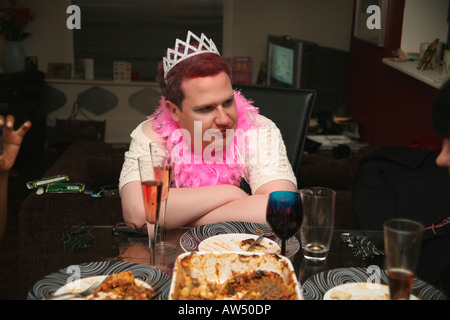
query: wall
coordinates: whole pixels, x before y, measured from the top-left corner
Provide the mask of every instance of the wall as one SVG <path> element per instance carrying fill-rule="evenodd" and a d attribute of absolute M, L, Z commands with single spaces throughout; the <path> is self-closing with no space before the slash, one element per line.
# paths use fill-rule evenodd
<path fill-rule="evenodd" d="M 56 119 L 67 119 L 71 114 L 74 102 L 77 101 L 78 95 L 83 93 L 92 88 L 100 88 L 114 95 L 117 99 L 117 103 L 114 108 L 102 114 L 98 114 L 90 111 L 83 108 L 77 118 L 79 120 L 86 120 L 85 114 L 89 120 L 98 121 L 106 121 L 105 134 L 105 142 L 115 144 L 126 144 L 130 142 L 130 134 L 140 122 L 144 121 L 148 115 L 150 115 L 158 104 L 160 97 L 160 91 L 159 86 L 155 83 L 148 83 L 132 82 L 128 84 L 121 84 L 111 81 L 107 81 L 53 80 L 49 79 L 48 84 L 55 89 L 65 94 L 67 101 L 63 107 L 49 114 L 47 124 L 53 126 Z M 140 94 L 144 95 L 134 100 L 134 103 L 130 103 L 130 98 Z M 99 94 L 93 94 L 94 100 Z"/>
<path fill-rule="evenodd" d="M 448 0 L 419 0 L 409 0 L 405 2 L 404 15 L 402 27 L 402 31 L 401 48 L 406 52 L 419 52 L 421 43 L 425 43 L 432 42 L 435 38 L 439 38 L 441 42 L 447 42 L 448 27 L 447 18 L 449 2 Z"/>
<path fill-rule="evenodd" d="M 437 93 L 436 89 L 410 77 L 385 65 L 381 62 L 382 58 L 391 56 L 393 51 L 400 48 L 402 35 L 403 21 L 403 15 L 405 0 L 389 1 L 389 12 L 385 47 L 381 48 L 371 45 L 354 38 L 351 41 L 347 107 L 347 111 L 360 125 L 360 133 L 363 140 L 376 145 L 407 145 L 411 143 L 413 138 L 420 135 L 431 135 L 438 138 L 431 124 L 431 107 Z"/>

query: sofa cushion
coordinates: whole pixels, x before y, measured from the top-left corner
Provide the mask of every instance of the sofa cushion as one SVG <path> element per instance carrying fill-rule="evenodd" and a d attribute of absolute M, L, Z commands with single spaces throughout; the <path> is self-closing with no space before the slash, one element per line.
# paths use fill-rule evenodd
<path fill-rule="evenodd" d="M 334 189 L 349 189 L 357 179 L 361 159 L 370 154 L 379 148 L 378 146 L 368 146 L 360 149 L 358 153 L 349 157 L 342 159 L 336 159 L 327 154 L 303 154 L 301 165 L 296 174 L 299 188 L 318 186 L 326 187 Z"/>

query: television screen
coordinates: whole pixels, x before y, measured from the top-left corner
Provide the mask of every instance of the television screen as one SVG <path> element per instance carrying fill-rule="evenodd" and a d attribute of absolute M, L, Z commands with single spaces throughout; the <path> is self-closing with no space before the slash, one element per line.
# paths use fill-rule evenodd
<path fill-rule="evenodd" d="M 269 56 L 271 60 L 269 63 L 270 70 L 270 74 L 273 79 L 288 85 L 293 85 L 294 67 L 294 49 L 285 47 L 272 43 L 271 43 L 269 48 L 270 52 Z"/>

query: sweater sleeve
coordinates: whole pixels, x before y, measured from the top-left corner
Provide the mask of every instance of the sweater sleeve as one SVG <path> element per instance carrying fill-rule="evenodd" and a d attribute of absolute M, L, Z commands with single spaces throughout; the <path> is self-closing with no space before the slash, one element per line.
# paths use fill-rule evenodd
<path fill-rule="evenodd" d="M 253 194 L 260 187 L 266 183 L 276 180 L 282 179 L 290 181 L 297 187 L 297 181 L 291 165 L 287 156 L 285 145 L 280 131 L 272 121 L 260 115 L 259 125 L 254 129 L 249 136 L 249 154 L 246 158 L 247 163 L 246 167 L 245 178 L 250 186 Z"/>
<path fill-rule="evenodd" d="M 124 161 L 121 172 L 119 182 L 119 190 L 121 190 L 123 186 L 130 182 L 136 181 L 140 181 L 140 177 L 138 165 L 138 157 L 145 155 L 150 155 L 150 149 L 149 144 L 153 141 L 148 137 L 147 137 L 143 131 L 142 127 L 145 122 L 152 121 L 150 120 L 146 120 L 137 126 L 130 135 L 131 139 L 129 150 L 125 153 L 124 157 Z M 163 155 L 165 154 L 163 150 L 157 150 L 156 153 Z"/>

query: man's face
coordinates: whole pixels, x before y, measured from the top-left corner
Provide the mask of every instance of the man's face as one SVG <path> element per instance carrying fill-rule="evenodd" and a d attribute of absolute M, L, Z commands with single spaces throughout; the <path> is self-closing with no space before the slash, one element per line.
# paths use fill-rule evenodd
<path fill-rule="evenodd" d="M 238 119 L 238 115 L 234 98 L 234 94 L 230 80 L 225 71 L 213 76 L 199 77 L 183 80 L 182 85 L 182 89 L 184 93 L 184 99 L 182 102 L 182 111 L 175 106 L 169 107 L 173 119 L 178 122 L 180 128 L 186 129 L 190 134 L 193 148 L 195 128 L 196 130 L 197 138 L 201 132 L 202 146 L 202 150 L 211 143 L 217 139 L 219 139 L 214 145 L 217 149 L 224 148 L 231 142 L 234 135 L 230 134 L 237 128 Z M 204 138 L 209 136 L 204 133 L 209 130 L 209 133 L 214 132 L 210 129 L 216 129 L 220 131 L 218 135 L 214 136 L 210 141 L 204 141 Z M 227 136 L 227 129 L 234 129 L 229 131 Z"/>
<path fill-rule="evenodd" d="M 450 139 L 444 138 L 441 152 L 437 158 L 436 160 L 436 164 L 441 167 L 448 167 L 449 171 L 449 176 L 450 174 Z"/>

